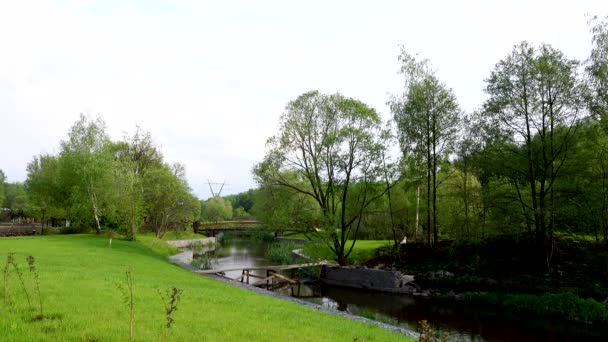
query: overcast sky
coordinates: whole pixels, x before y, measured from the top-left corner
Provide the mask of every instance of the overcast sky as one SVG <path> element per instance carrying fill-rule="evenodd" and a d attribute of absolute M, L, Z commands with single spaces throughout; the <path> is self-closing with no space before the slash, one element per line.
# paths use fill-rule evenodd
<path fill-rule="evenodd" d="M 608 0 L 535 1 L 279 1 L 58 1 L 0 0 L 0 167 L 11 181 L 25 181 L 27 163 L 40 153 L 58 153 L 60 143 L 80 113 L 103 116 L 114 140 L 133 132 L 136 124 L 151 133 L 167 161 L 185 163 L 190 184 L 200 198 L 210 197 L 206 181 L 227 183 L 223 194 L 236 193 L 255 186 L 251 174 L 252 166 L 263 158 L 266 139 L 277 132 L 278 120 L 287 102 L 307 91 L 340 92 L 375 107 L 386 120 L 391 116 L 386 103 L 389 93 L 398 93 L 402 87 L 397 58 L 401 44 L 431 60 L 441 80 L 453 89 L 463 109 L 473 111 L 484 101 L 484 80 L 497 62 L 508 54 L 515 43 L 525 40 L 535 43 L 546 42 L 565 52 L 568 57 L 583 60 L 588 57 L 591 46 L 586 14 L 608 15 Z"/>

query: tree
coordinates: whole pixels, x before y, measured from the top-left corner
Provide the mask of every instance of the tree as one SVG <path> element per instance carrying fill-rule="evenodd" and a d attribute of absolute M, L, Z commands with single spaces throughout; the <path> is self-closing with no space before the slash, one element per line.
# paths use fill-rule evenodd
<path fill-rule="evenodd" d="M 233 210 L 232 206 L 230 202 L 219 196 L 215 196 L 201 203 L 201 218 L 205 221 L 214 222 L 216 223 L 222 221 L 231 219 L 233 214 Z"/>
<path fill-rule="evenodd" d="M 111 211 L 110 191 L 111 189 L 113 158 L 108 144 L 110 140 L 106 132 L 105 122 L 100 118 L 91 120 L 81 114 L 80 118 L 71 128 L 68 134 L 68 141 L 61 141 L 60 164 L 60 175 L 61 187 L 69 190 L 69 211 L 73 218 L 82 220 L 85 225 L 91 215 L 94 220 L 96 232 L 101 233 L 100 217 L 105 213 Z"/>
<path fill-rule="evenodd" d="M 438 239 L 437 206 L 437 191 L 439 184 L 437 180 L 437 173 L 442 162 L 450 151 L 455 141 L 459 114 L 460 110 L 453 92 L 438 80 L 431 68 L 428 60 L 418 60 L 403 48 L 399 59 L 402 63 L 401 72 L 405 77 L 405 89 L 402 96 L 392 98 L 389 102 L 397 127 L 400 142 L 404 156 L 411 156 L 418 166 L 424 170 L 427 188 L 427 243 L 431 246 L 431 230 L 433 233 L 433 240 L 435 244 Z"/>
<path fill-rule="evenodd" d="M 385 194 L 386 189 L 372 185 L 382 182 L 382 152 L 384 148 L 375 138 L 379 136 L 381 121 L 376 111 L 358 100 L 346 97 L 340 94 L 324 95 L 315 90 L 302 95 L 287 105 L 286 112 L 282 115 L 279 134 L 269 139 L 265 159 L 255 167 L 254 172 L 262 187 L 279 186 L 312 198 L 317 204 L 322 216 L 322 226 L 327 231 L 329 248 L 335 255 L 338 262 L 344 266 L 356 242 L 362 215 L 370 204 L 377 198 Z M 351 191 L 356 183 L 359 187 L 358 192 Z M 353 239 L 352 244 L 347 248 L 347 239 Z M 287 174 L 295 174 L 295 177 L 286 178 Z"/>
<path fill-rule="evenodd" d="M 157 238 L 161 238 L 170 230 L 182 230 L 193 223 L 200 215 L 200 206 L 198 200 L 192 195 L 185 179 L 179 177 L 171 167 L 165 165 L 161 167 L 149 169 L 145 174 L 142 180 L 143 184 L 144 211 L 146 219 L 146 223 L 152 228 Z"/>
<path fill-rule="evenodd" d="M 4 208 L 5 190 L 5 184 L 6 178 L 4 173 L 0 168 L 0 209 L 3 208 Z"/>
<path fill-rule="evenodd" d="M 17 182 L 10 183 L 5 183 L 5 199 L 4 204 L 6 208 L 10 209 L 12 218 L 22 218 L 29 217 L 29 214 L 31 214 L 31 207 L 29 201 L 28 195 L 23 183 Z"/>
<path fill-rule="evenodd" d="M 287 187 L 265 183 L 264 180 L 256 177 L 256 181 L 260 184 L 264 184 L 256 193 L 252 212 L 255 216 L 256 220 L 280 233 L 287 228 L 307 233 L 314 234 L 321 224 L 321 218 L 319 205 L 311 196 L 301 193 Z M 306 181 L 298 177 L 298 173 L 286 171 L 282 178 L 288 180 L 290 184 L 298 184 L 299 187 L 306 188 Z"/>
<path fill-rule="evenodd" d="M 114 173 L 115 171 L 113 198 L 116 204 L 116 212 L 117 218 L 120 224 L 124 229 L 129 239 L 135 242 L 137 232 L 143 221 L 144 217 L 144 185 L 143 178 L 149 170 L 163 167 L 162 155 L 159 150 L 154 144 L 150 132 L 144 132 L 138 125 L 135 132 L 132 136 L 124 136 L 122 141 L 110 145 L 115 162 Z"/>
<path fill-rule="evenodd" d="M 554 189 L 561 169 L 568 157 L 567 151 L 575 141 L 576 125 L 582 114 L 584 90 L 576 75 L 577 61 L 567 59 L 562 53 L 548 45 L 543 45 L 537 49 L 523 41 L 514 47 L 513 51 L 496 65 L 487 82 L 486 90 L 490 97 L 484 107 L 485 112 L 510 139 L 511 148 L 504 149 L 504 159 L 512 162 L 505 166 L 505 171 L 510 170 L 512 184 L 516 189 L 521 207 L 524 221 L 531 239 L 536 247 L 538 266 L 545 268 L 550 267 L 555 209 L 554 200 Z M 528 187 L 528 191 L 524 191 L 520 186 Z"/>
<path fill-rule="evenodd" d="M 65 196 L 59 184 L 59 176 L 60 169 L 59 160 L 56 156 L 48 155 L 41 155 L 34 158 L 27 166 L 27 178 L 25 182 L 25 186 L 29 194 L 32 205 L 39 209 L 41 216 L 43 227 L 48 217 L 55 215 L 62 211 L 61 206 L 61 197 Z"/>
<path fill-rule="evenodd" d="M 590 86 L 593 92 L 593 96 L 590 105 L 591 112 L 602 122 L 605 130 L 608 130 L 608 16 L 600 21 L 597 16 L 590 21 L 591 27 L 593 48 L 586 68 Z"/>

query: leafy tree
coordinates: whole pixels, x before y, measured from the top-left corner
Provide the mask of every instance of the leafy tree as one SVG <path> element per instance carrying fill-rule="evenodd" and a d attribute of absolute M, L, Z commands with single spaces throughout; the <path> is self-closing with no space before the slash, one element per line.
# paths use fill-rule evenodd
<path fill-rule="evenodd" d="M 145 174 L 142 180 L 143 184 L 144 211 L 147 223 L 155 233 L 156 237 L 161 238 L 170 230 L 183 230 L 194 222 L 200 215 L 200 208 L 198 200 L 192 195 L 185 179 L 177 176 L 175 170 L 168 166 L 149 169 Z"/>
<path fill-rule="evenodd" d="M 6 208 L 10 209 L 12 218 L 23 218 L 28 217 L 31 213 L 31 209 L 27 192 L 23 183 L 17 182 L 10 183 L 5 183 L 5 197 L 4 204 Z"/>
<path fill-rule="evenodd" d="M 100 117 L 92 121 L 82 114 L 79 119 L 71 128 L 68 134 L 68 141 L 61 141 L 60 164 L 60 177 L 61 187 L 69 190 L 69 212 L 74 218 L 81 220 L 84 225 L 90 217 L 94 218 L 96 233 L 101 233 L 101 222 L 100 218 L 103 214 L 111 212 L 111 204 L 110 197 L 111 193 L 113 158 L 108 144 L 110 140 L 106 132 L 106 127 L 104 122 Z"/>
<path fill-rule="evenodd" d="M 441 164 L 451 150 L 456 138 L 456 132 L 458 121 L 459 109 L 455 96 L 452 91 L 439 81 L 432 70 L 427 60 L 418 60 L 403 48 L 399 59 L 402 63 L 401 72 L 405 77 L 405 90 L 402 96 L 393 98 L 389 103 L 396 123 L 400 142 L 404 156 L 410 156 L 425 173 L 427 189 L 427 243 L 431 245 L 431 230 L 433 234 L 433 241 L 437 243 L 438 235 L 437 208 L 437 190 L 439 186 L 437 175 Z"/>
<path fill-rule="evenodd" d="M 201 218 L 205 221 L 214 222 L 216 223 L 222 221 L 231 219 L 233 214 L 233 210 L 232 206 L 229 201 L 221 197 L 215 196 L 201 203 Z"/>
<path fill-rule="evenodd" d="M 114 169 L 115 175 L 113 200 L 116 204 L 116 212 L 117 220 L 124 229 L 128 238 L 134 241 L 139 227 L 143 224 L 145 203 L 144 198 L 143 177 L 149 170 L 163 167 L 162 155 L 159 150 L 154 144 L 150 132 L 144 132 L 138 125 L 135 132 L 132 136 L 124 136 L 123 140 L 117 143 L 112 143 L 111 148 L 115 161 L 115 165 Z"/>
<path fill-rule="evenodd" d="M 249 189 L 247 191 L 232 195 L 224 196 L 224 198 L 230 202 L 233 208 L 242 207 L 246 212 L 250 212 L 254 204 L 255 198 L 255 190 Z"/>
<path fill-rule="evenodd" d="M 249 215 L 249 213 L 242 207 L 233 208 L 232 219 L 237 220 L 241 220 L 246 219 Z"/>
<path fill-rule="evenodd" d="M 604 129 L 608 130 L 608 16 L 601 21 L 597 16 L 590 21 L 591 27 L 593 47 L 591 53 L 586 69 L 589 79 L 590 86 L 593 92 L 593 96 L 590 108 L 593 114 L 603 123 Z"/>
<path fill-rule="evenodd" d="M 380 119 L 376 111 L 358 100 L 346 97 L 340 94 L 324 95 L 315 90 L 302 95 L 287 105 L 286 112 L 282 115 L 279 134 L 267 141 L 268 151 L 263 162 L 255 167 L 254 172 L 262 187 L 279 186 L 310 197 L 317 203 L 323 218 L 322 226 L 327 231 L 329 239 L 328 244 L 340 264 L 344 266 L 355 244 L 363 213 L 374 200 L 385 194 L 386 190 L 373 186 L 382 179 L 382 151 L 385 147 L 376 140 L 380 133 Z M 356 183 L 360 185 L 356 193 L 351 191 Z M 347 248 L 347 239 L 352 239 L 353 243 Z M 285 176 L 294 173 L 297 177 L 289 177 Z"/>
<path fill-rule="evenodd" d="M 27 166 L 27 178 L 25 182 L 25 186 L 28 192 L 32 205 L 38 209 L 41 215 L 41 220 L 44 225 L 48 217 L 57 215 L 61 217 L 63 205 L 61 198 L 65 196 L 65 192 L 60 187 L 59 181 L 60 171 L 59 158 L 51 155 L 41 155 L 34 158 Z"/>
<path fill-rule="evenodd" d="M 286 228 L 293 230 L 298 230 L 307 233 L 315 233 L 321 224 L 321 217 L 318 203 L 310 196 L 280 185 L 264 184 L 256 193 L 252 212 L 258 221 L 262 223 L 266 226 L 282 233 Z M 298 179 L 298 174 L 294 172 L 285 172 L 282 179 L 288 179 L 290 183 L 299 185 L 299 187 L 306 188 L 306 182 L 302 179 Z M 258 183 L 263 184 L 264 180 L 255 178 Z"/>
<path fill-rule="evenodd" d="M 584 90 L 576 75 L 577 61 L 567 59 L 562 53 L 548 45 L 542 45 L 538 50 L 524 41 L 514 47 L 512 53 L 498 63 L 487 81 L 487 91 L 490 97 L 485 106 L 485 111 L 510 140 L 511 147 L 503 150 L 503 160 L 509 161 L 504 170 L 510 173 L 512 184 L 516 189 L 526 227 L 531 238 L 535 243 L 539 265 L 543 267 L 549 267 L 552 248 L 552 238 L 555 212 L 554 199 L 555 185 L 561 170 L 568 157 L 567 151 L 575 141 L 576 125 L 582 114 Z M 522 189 L 523 185 L 527 186 L 527 192 Z"/>
<path fill-rule="evenodd" d="M 5 190 L 5 184 L 6 178 L 4 173 L 0 168 L 0 208 L 4 208 Z"/>

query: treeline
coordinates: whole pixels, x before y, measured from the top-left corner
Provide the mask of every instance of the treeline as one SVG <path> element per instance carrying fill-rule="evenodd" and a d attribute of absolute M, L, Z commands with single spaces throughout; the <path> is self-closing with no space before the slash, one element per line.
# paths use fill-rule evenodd
<path fill-rule="evenodd" d="M 393 119 L 384 124 L 375 110 L 358 100 L 339 94 L 322 94 L 316 91 L 307 92 L 288 104 L 281 119 L 279 133 L 268 140 L 266 157 L 253 170 L 260 188 L 253 207 L 259 220 L 278 227 L 298 228 L 324 235 L 339 262 L 344 264 L 353 247 L 346 241 L 361 238 L 393 238 L 397 246 L 404 236 L 434 246 L 442 239 L 476 241 L 499 234 L 521 234 L 528 240 L 534 262 L 541 268 L 550 267 L 556 234 L 579 234 L 608 244 L 608 19 L 594 19 L 590 23 L 593 47 L 587 61 L 572 60 L 549 44 L 534 45 L 522 41 L 488 73 L 485 89 L 487 99 L 476 112 L 466 113 L 461 110 L 452 89 L 439 80 L 430 62 L 402 50 L 398 58 L 405 85 L 403 91 L 388 99 Z M 390 151 L 399 145 L 399 157 Z"/>
<path fill-rule="evenodd" d="M 99 233 L 106 228 L 124 233 L 127 237 L 134 240 L 138 231 L 152 231 L 160 239 L 168 230 L 184 230 L 200 217 L 200 202 L 191 192 L 185 177 L 185 167 L 180 164 L 167 164 L 158 148 L 154 145 L 150 134 L 143 131 L 138 127 L 132 136 L 125 136 L 122 140 L 112 141 L 107 133 L 104 121 L 100 118 L 92 120 L 82 115 L 70 129 L 67 139 L 61 142 L 58 155 L 44 154 L 35 157 L 27 166 L 27 178 L 25 182 L 7 184 L 1 179 L 4 185 L 0 203 L 8 210 L 3 219 L 39 219 L 44 226 L 60 225 L 64 231 L 87 231 L 93 228 Z"/>

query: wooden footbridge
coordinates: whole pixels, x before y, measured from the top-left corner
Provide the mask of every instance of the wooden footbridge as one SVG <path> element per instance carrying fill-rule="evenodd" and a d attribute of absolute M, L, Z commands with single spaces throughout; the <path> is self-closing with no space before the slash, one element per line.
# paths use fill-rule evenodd
<path fill-rule="evenodd" d="M 312 267 L 317 267 L 332 264 L 324 260 L 319 262 L 313 263 L 286 265 L 264 266 L 245 267 L 224 269 L 206 270 L 197 270 L 196 273 L 203 274 L 217 274 L 222 275 L 226 272 L 237 271 L 242 270 L 241 275 L 234 279 L 243 283 L 250 284 L 250 279 L 252 278 L 257 279 L 260 281 L 251 284 L 258 287 L 264 287 L 269 289 L 273 289 L 287 285 L 296 284 L 300 284 L 300 281 L 290 278 L 279 273 L 280 271 L 293 270 Z M 258 270 L 266 271 L 266 276 L 260 276 L 251 272 L 251 271 Z"/>

